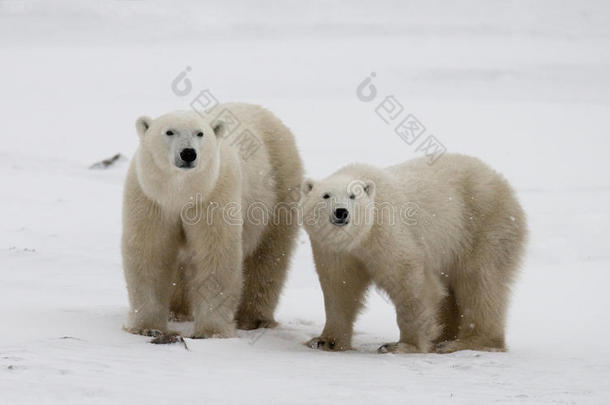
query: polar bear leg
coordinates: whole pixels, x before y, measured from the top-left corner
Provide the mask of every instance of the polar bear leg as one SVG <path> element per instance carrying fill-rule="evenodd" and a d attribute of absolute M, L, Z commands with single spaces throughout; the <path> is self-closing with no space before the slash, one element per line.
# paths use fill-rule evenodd
<path fill-rule="evenodd" d="M 273 206 L 267 206 L 270 220 L 261 239 L 254 250 L 244 258 L 244 282 L 241 301 L 236 316 L 239 329 L 252 329 L 277 326 L 274 315 L 287 274 L 299 229 L 299 214 L 298 203 L 301 197 L 300 188 L 303 178 L 303 169 L 292 132 L 276 117 L 264 109 L 256 107 L 245 121 L 250 123 L 259 131 L 258 135 L 264 144 L 264 149 L 270 165 L 264 171 L 265 176 L 262 186 L 267 189 L 264 194 L 274 193 Z"/>
<path fill-rule="evenodd" d="M 490 240 L 483 241 L 475 250 L 470 258 L 460 269 L 453 287 L 459 312 L 459 331 L 457 340 L 440 343 L 437 347 L 437 352 L 446 353 L 462 350 L 505 351 L 505 323 L 510 291 L 510 285 L 517 270 L 521 248 L 521 240 L 508 238 L 496 241 Z"/>
<path fill-rule="evenodd" d="M 238 328 L 247 330 L 259 328 L 269 328 L 274 327 L 278 324 L 274 319 L 274 314 L 287 273 L 298 230 L 298 220 L 295 213 L 286 213 L 290 218 L 280 218 L 281 222 L 276 224 L 272 220 L 265 232 L 263 239 L 255 251 L 244 260 L 244 285 L 240 304 L 236 317 Z"/>
<path fill-rule="evenodd" d="M 191 310 L 188 293 L 188 282 L 187 278 L 188 274 L 192 274 L 190 262 L 179 263 L 179 265 L 171 288 L 172 292 L 172 297 L 170 303 L 170 320 L 178 322 L 185 322 L 193 320 Z"/>
<path fill-rule="evenodd" d="M 241 226 L 222 223 L 216 217 L 215 231 L 211 232 L 208 225 L 202 222 L 195 224 L 184 225 L 186 236 L 188 243 L 198 247 L 196 254 L 190 260 L 188 279 L 189 299 L 194 321 L 194 331 L 193 338 L 227 338 L 236 336 L 236 332 L 234 318 L 241 292 L 242 280 Z"/>
<path fill-rule="evenodd" d="M 441 334 L 435 341 L 435 343 L 441 343 L 447 341 L 451 341 L 456 339 L 458 335 L 459 325 L 459 320 L 460 318 L 459 313 L 455 299 L 455 295 L 450 291 L 448 295 L 443 300 L 440 307 L 438 319 L 443 329 Z"/>
<path fill-rule="evenodd" d="M 153 335 L 159 332 L 166 332 L 172 281 L 175 273 L 180 237 L 180 228 L 177 223 L 171 224 L 166 222 L 158 210 L 153 208 L 152 202 L 150 209 L 133 210 L 133 215 L 127 216 L 125 230 L 122 245 L 125 274 L 130 304 L 130 309 L 124 329 L 134 334 Z M 148 218 L 138 218 L 139 214 Z"/>
<path fill-rule="evenodd" d="M 425 276 L 423 266 L 413 265 L 399 272 L 383 272 L 389 276 L 375 278 L 381 288 L 387 292 L 396 308 L 396 315 L 398 326 L 400 330 L 400 342 L 384 344 L 377 350 L 381 353 L 425 353 L 431 351 L 434 347 L 433 343 L 443 331 L 438 319 L 442 301 L 446 294 L 441 285 L 432 281 Z"/>
<path fill-rule="evenodd" d="M 326 323 L 321 335 L 308 341 L 305 345 L 315 349 L 330 351 L 340 351 L 350 349 L 354 322 L 359 311 L 363 307 L 365 292 L 371 281 L 370 275 L 357 261 L 347 256 L 334 253 L 322 253 L 319 248 L 313 247 L 314 257 L 318 274 L 324 297 L 326 319 Z"/>
<path fill-rule="evenodd" d="M 201 258 L 195 258 L 196 264 L 192 265 L 192 273 L 189 277 L 189 300 L 194 322 L 194 331 L 193 338 L 227 338 L 236 336 L 234 317 L 239 299 L 241 280 L 240 268 L 236 268 L 229 265 L 223 266 L 217 255 L 213 253 Z"/>
<path fill-rule="evenodd" d="M 505 351 L 504 326 L 509 294 L 509 287 L 505 280 L 495 280 L 495 277 L 487 277 L 487 272 L 500 273 L 498 269 L 471 268 L 472 276 L 459 277 L 455 289 L 457 303 L 460 315 L 460 324 L 457 340 L 442 342 L 437 346 L 437 352 L 448 353 L 460 350 Z"/>

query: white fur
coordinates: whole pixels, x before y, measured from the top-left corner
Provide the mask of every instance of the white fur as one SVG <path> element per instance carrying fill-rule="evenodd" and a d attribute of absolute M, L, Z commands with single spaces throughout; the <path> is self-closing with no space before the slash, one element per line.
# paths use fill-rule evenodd
<path fill-rule="evenodd" d="M 304 225 L 311 239 L 316 267 L 324 293 L 327 321 L 322 335 L 309 342 L 311 346 L 328 350 L 344 350 L 350 348 L 353 323 L 363 303 L 364 292 L 372 281 L 385 291 L 396 306 L 398 325 L 401 333 L 399 342 L 382 346 L 381 352 L 429 352 L 437 342 L 437 351 L 446 352 L 464 349 L 505 350 L 504 327 L 510 285 L 518 268 L 527 234 L 525 216 L 509 185 L 501 176 L 477 159 L 459 155 L 446 155 L 431 166 L 422 158 L 384 169 L 358 164 L 347 166 L 319 183 L 307 179 L 303 185 Z M 346 207 L 350 212 L 350 222 L 342 227 L 331 223 L 335 207 Z M 329 192 L 331 199 L 322 198 Z M 349 197 L 357 192 L 355 200 Z"/>
<path fill-rule="evenodd" d="M 125 272 L 131 307 L 126 329 L 134 333 L 148 334 L 155 330 L 165 332 L 170 309 L 175 316 L 194 317 L 195 337 L 230 337 L 235 335 L 234 316 L 239 327 L 250 328 L 274 325 L 273 314 L 285 276 L 296 233 L 296 224 L 263 222 L 258 223 L 245 218 L 249 205 L 256 203 L 269 208 L 273 219 L 273 207 L 278 203 L 293 202 L 291 187 L 298 187 L 302 180 L 301 162 L 291 133 L 280 121 L 267 111 L 257 106 L 242 104 L 224 104 L 216 107 L 215 112 L 227 109 L 242 122 L 236 133 L 228 133 L 227 125 L 192 111 L 171 112 L 154 120 L 147 117 L 140 117 L 136 123 L 140 144 L 126 179 L 124 200 L 122 248 Z M 243 157 L 236 137 L 245 128 L 262 143 L 254 153 Z M 192 168 L 183 168 L 180 152 L 186 148 L 195 149 L 197 155 Z M 276 257 L 281 254 L 283 261 L 277 262 Z"/>

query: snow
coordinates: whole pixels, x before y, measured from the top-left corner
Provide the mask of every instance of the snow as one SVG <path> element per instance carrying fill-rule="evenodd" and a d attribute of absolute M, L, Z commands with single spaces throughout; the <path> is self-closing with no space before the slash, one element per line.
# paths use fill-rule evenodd
<path fill-rule="evenodd" d="M 610 399 L 609 248 L 610 164 L 608 160 L 610 121 L 610 7 L 602 1 L 524 1 L 408 2 L 249 2 L 244 0 L 228 3 L 109 1 L 0 2 L 0 97 L 3 113 L 0 150 L 0 228 L 0 393 L 1 403 L 176 403 L 195 400 L 204 403 L 492 403 L 607 403 Z M 262 104 L 276 113 L 294 131 L 309 177 L 319 178 L 354 160 L 385 166 L 423 155 L 416 144 L 408 145 L 374 111 L 384 97 L 391 95 L 449 150 L 479 156 L 506 175 L 514 185 L 529 217 L 531 237 L 523 272 L 515 288 L 508 324 L 509 352 L 402 355 L 376 355 L 377 346 L 398 339 L 392 306 L 375 289 L 371 289 L 367 309 L 357 321 L 354 352 L 329 353 L 310 350 L 301 344 L 321 331 L 324 321 L 323 303 L 306 236 L 302 233 L 277 315 L 281 326 L 274 330 L 240 332 L 238 340 L 186 340 L 188 345 L 150 345 L 147 339 L 120 330 L 128 307 L 119 250 L 122 182 L 128 165 L 123 159 L 107 170 L 89 170 L 91 164 L 119 153 L 130 157 L 138 144 L 133 123 L 138 116 L 186 108 L 202 89 L 209 89 L 221 101 L 237 100 Z M 356 87 L 373 72 L 378 99 L 367 103 L 356 97 Z M 192 90 L 186 97 L 173 94 L 170 83 L 189 65 Z M 190 325 L 172 325 L 187 333 Z"/>

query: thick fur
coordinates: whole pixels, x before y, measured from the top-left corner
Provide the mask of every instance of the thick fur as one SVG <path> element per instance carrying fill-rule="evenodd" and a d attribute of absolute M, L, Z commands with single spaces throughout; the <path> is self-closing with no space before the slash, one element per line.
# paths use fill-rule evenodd
<path fill-rule="evenodd" d="M 129 299 L 131 307 L 125 329 L 133 333 L 146 335 L 167 332 L 168 317 L 194 320 L 194 337 L 235 337 L 235 327 L 249 329 L 275 326 L 274 313 L 286 275 L 298 228 L 296 210 L 284 210 L 279 216 L 274 208 L 283 204 L 297 204 L 302 176 L 302 164 L 291 132 L 271 113 L 258 106 L 242 104 L 225 104 L 216 106 L 215 113 L 227 109 L 242 123 L 235 133 L 229 133 L 227 124 L 213 122 L 214 113 L 202 116 L 193 111 L 169 113 L 154 120 L 147 117 L 139 118 L 136 125 L 140 138 L 140 145 L 127 175 L 124 194 L 122 252 Z M 261 146 L 247 158 L 240 152 L 239 132 L 246 128 L 261 141 Z M 184 145 L 197 149 L 196 167 L 186 169 L 175 166 Z M 254 204 L 267 210 L 267 219 L 253 221 L 247 210 Z"/>
<path fill-rule="evenodd" d="M 307 179 L 303 185 L 304 226 L 310 236 L 315 263 L 325 300 L 326 324 L 322 334 L 307 343 L 310 347 L 328 350 L 346 350 L 350 348 L 354 320 L 362 306 L 367 287 L 372 283 L 384 290 L 395 305 L 400 333 L 400 341 L 380 346 L 379 352 L 450 352 L 467 349 L 493 351 L 505 351 L 505 321 L 511 285 L 518 271 L 527 235 L 526 217 L 507 181 L 478 159 L 460 155 L 445 155 L 431 166 L 422 158 L 384 169 L 358 164 L 347 166 L 319 183 Z M 349 209 L 351 222 L 343 226 L 332 224 L 333 211 L 337 206 Z"/>

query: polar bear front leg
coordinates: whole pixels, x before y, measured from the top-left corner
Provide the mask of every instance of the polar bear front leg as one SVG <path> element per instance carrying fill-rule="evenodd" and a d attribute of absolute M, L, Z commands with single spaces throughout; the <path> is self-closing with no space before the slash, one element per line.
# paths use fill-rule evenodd
<path fill-rule="evenodd" d="M 229 224 L 224 222 L 211 224 L 184 225 L 188 243 L 197 246 L 196 252 L 191 262 L 193 273 L 189 281 L 189 294 L 193 310 L 194 326 L 193 338 L 228 338 L 236 336 L 236 329 L 234 317 L 239 303 L 242 285 L 242 259 L 241 226 Z"/>
<path fill-rule="evenodd" d="M 351 349 L 351 343 L 354 322 L 359 311 L 362 307 L 364 302 L 364 294 L 370 283 L 370 277 L 361 264 L 355 259 L 347 255 L 343 255 L 333 252 L 328 253 L 320 249 L 316 244 L 312 243 L 315 263 L 324 297 L 326 319 L 326 323 L 321 335 L 312 339 L 304 344 L 310 348 L 328 351 L 342 351 Z"/>
<path fill-rule="evenodd" d="M 179 244 L 181 240 L 179 221 L 170 221 L 162 215 L 158 207 L 150 201 L 140 198 L 125 207 L 122 246 L 123 264 L 130 305 L 130 309 L 124 329 L 131 333 L 152 336 L 166 332 L 172 281 L 175 273 Z"/>
<path fill-rule="evenodd" d="M 443 330 L 437 321 L 439 307 L 443 297 L 443 291 L 438 285 L 426 283 L 422 268 L 418 266 L 410 267 L 407 270 L 399 273 L 383 272 L 388 276 L 381 276 L 376 280 L 379 286 L 388 293 L 396 308 L 397 321 L 400 331 L 400 338 L 399 342 L 383 344 L 378 350 L 379 353 L 427 353 L 433 349 L 433 342 Z"/>

